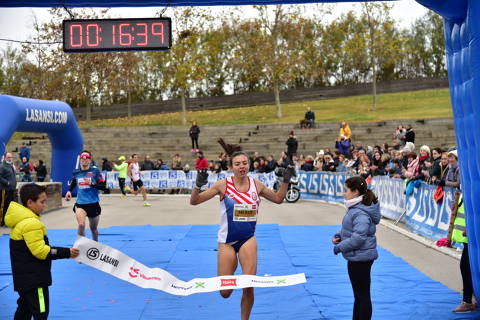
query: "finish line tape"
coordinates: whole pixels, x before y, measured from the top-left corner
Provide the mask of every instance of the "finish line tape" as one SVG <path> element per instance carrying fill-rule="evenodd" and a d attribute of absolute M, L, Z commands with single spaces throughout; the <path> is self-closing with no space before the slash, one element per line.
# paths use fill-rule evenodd
<path fill-rule="evenodd" d="M 281 276 L 273 276 L 265 277 L 250 275 L 238 275 L 220 276 L 209 278 L 196 278 L 186 282 L 178 279 L 168 272 L 160 268 L 150 268 L 142 264 L 121 252 L 104 244 L 91 240 L 85 237 L 79 237 L 75 242 L 74 247 L 80 249 L 80 254 L 75 260 L 143 288 L 149 288 L 163 291 L 175 295 L 185 296 L 190 294 L 208 292 L 230 289 L 238 289 L 250 287 L 282 287 L 305 283 L 306 279 L 304 273 Z"/>

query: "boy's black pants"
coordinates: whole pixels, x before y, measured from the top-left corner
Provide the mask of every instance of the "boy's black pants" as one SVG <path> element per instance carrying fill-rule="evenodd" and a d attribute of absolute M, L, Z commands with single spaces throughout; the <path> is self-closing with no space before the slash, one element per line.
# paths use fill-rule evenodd
<path fill-rule="evenodd" d="M 18 306 L 14 316 L 14 320 L 29 320 L 33 317 L 34 320 L 44 320 L 48 318 L 49 310 L 49 294 L 48 287 L 41 287 L 26 291 L 18 292 L 20 297 L 17 301 Z"/>

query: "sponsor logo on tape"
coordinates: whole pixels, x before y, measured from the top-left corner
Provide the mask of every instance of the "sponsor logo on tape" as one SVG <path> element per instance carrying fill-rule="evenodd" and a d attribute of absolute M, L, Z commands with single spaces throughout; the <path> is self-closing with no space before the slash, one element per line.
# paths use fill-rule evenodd
<path fill-rule="evenodd" d="M 98 249 L 96 248 L 91 248 L 87 250 L 87 257 L 91 260 L 96 260 L 100 255 L 100 253 Z"/>
<path fill-rule="evenodd" d="M 237 286 L 235 277 L 230 279 L 221 279 L 221 285 L 222 287 L 227 286 Z"/>

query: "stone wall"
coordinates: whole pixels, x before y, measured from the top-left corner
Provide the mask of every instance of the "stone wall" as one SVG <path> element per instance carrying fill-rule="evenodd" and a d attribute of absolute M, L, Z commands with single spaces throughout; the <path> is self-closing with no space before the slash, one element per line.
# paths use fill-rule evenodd
<path fill-rule="evenodd" d="M 46 186 L 46 195 L 47 193 L 46 207 L 43 213 L 57 209 L 62 207 L 62 184 L 59 182 L 35 182 L 39 185 Z M 16 201 L 20 203 L 19 195 L 19 191 L 23 185 L 28 183 L 22 182 L 17 183 L 17 188 L 15 197 Z"/>

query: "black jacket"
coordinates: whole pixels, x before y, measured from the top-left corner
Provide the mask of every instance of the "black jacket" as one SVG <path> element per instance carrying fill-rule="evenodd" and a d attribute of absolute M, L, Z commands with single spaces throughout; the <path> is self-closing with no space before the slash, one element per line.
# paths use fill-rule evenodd
<path fill-rule="evenodd" d="M 198 138 L 200 132 L 200 128 L 196 125 L 192 125 L 189 131 L 190 138 L 191 137 L 196 137 Z"/>
<path fill-rule="evenodd" d="M 287 149 L 287 153 L 290 155 L 294 154 L 297 152 L 298 144 L 298 140 L 294 137 L 288 137 L 290 138 L 286 141 Z"/>
<path fill-rule="evenodd" d="M 0 166 L 0 190 L 15 190 L 16 188 L 16 176 L 14 167 L 10 164 L 8 164 L 4 161 Z"/>
<path fill-rule="evenodd" d="M 410 142 L 415 143 L 415 134 L 413 130 L 411 129 L 407 131 L 405 135 L 405 142 Z"/>
<path fill-rule="evenodd" d="M 305 119 L 308 120 L 315 120 L 315 113 L 312 111 L 307 111 L 305 114 Z"/>

